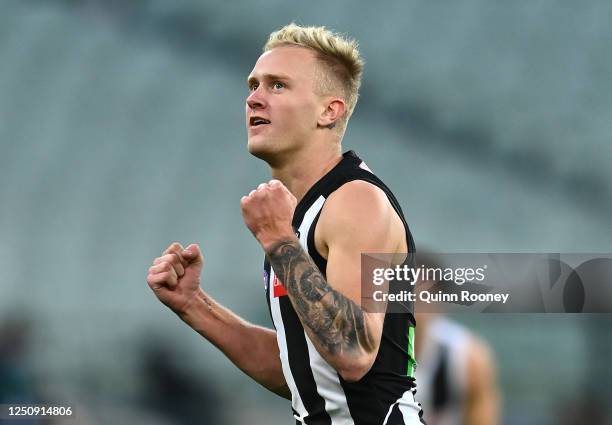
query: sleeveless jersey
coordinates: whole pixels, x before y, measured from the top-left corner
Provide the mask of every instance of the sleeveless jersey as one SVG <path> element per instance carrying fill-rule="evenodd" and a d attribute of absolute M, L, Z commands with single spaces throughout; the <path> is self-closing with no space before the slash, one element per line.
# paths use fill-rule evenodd
<path fill-rule="evenodd" d="M 264 264 L 264 276 L 268 306 L 276 331 L 283 373 L 292 396 L 292 409 L 297 424 L 328 425 L 411 425 L 421 423 L 420 405 L 414 399 L 416 388 L 414 376 L 414 331 L 415 321 L 411 303 L 406 313 L 386 313 L 379 351 L 371 370 L 358 382 L 347 383 L 337 372 L 318 352 L 305 331 L 282 285 L 267 260 Z M 388 188 L 367 167 L 353 151 L 348 151 L 336 166 L 312 186 L 296 207 L 293 222 L 301 245 L 312 258 L 322 274 L 326 276 L 326 261 L 316 250 L 314 240 L 315 229 L 323 206 L 330 194 L 346 183 L 355 180 L 363 180 L 378 187 L 386 193 L 389 201 L 404 224 L 408 252 L 413 253 L 415 249 L 413 240 L 398 202 Z"/>

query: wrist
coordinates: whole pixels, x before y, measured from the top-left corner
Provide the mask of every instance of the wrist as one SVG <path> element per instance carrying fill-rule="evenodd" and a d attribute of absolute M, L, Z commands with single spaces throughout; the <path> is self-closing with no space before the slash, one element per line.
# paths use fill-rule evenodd
<path fill-rule="evenodd" d="M 208 311 L 211 309 L 211 301 L 200 287 L 198 290 L 185 305 L 181 309 L 176 312 L 180 319 L 189 324 L 194 323 L 197 319 L 198 314 L 201 314 L 203 310 Z"/>
<path fill-rule="evenodd" d="M 266 255 L 271 254 L 281 245 L 287 243 L 299 243 L 298 239 L 294 233 L 291 233 L 281 237 L 271 238 L 261 238 L 260 243 Z"/>

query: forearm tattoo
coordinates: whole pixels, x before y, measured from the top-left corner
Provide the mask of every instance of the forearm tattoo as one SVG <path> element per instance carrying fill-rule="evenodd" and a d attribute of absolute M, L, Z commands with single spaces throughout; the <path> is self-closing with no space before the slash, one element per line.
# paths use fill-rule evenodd
<path fill-rule="evenodd" d="M 294 308 L 303 325 L 309 329 L 320 345 L 333 355 L 341 353 L 358 353 L 362 349 L 370 353 L 375 347 L 374 339 L 367 327 L 364 314 L 360 306 L 331 287 L 326 281 L 322 274 L 309 256 L 297 241 L 282 241 L 273 246 L 267 255 L 273 269 L 278 278 L 284 285 L 292 302 Z"/>

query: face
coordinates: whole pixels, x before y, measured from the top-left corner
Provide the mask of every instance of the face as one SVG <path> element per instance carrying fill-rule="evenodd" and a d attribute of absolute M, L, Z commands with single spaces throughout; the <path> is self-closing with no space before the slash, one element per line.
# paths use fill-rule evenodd
<path fill-rule="evenodd" d="M 271 163 L 285 155 L 300 150 L 317 129 L 318 117 L 324 109 L 323 104 L 315 92 L 315 80 L 317 61 L 312 51 L 306 48 L 291 46 L 281 46 L 266 52 L 260 56 L 248 78 L 249 94 L 246 101 L 246 124 L 248 136 L 248 148 L 250 153 Z"/>

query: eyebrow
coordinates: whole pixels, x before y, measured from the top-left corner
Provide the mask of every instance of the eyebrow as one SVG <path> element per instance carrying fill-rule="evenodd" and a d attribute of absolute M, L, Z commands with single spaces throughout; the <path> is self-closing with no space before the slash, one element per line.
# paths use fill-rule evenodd
<path fill-rule="evenodd" d="M 278 74 L 272 74 L 266 73 L 261 75 L 263 81 L 264 80 L 277 80 L 286 81 L 290 80 L 290 77 L 286 75 Z M 247 80 L 247 85 L 250 85 L 255 82 L 259 81 L 259 79 L 254 76 L 250 76 Z"/>

